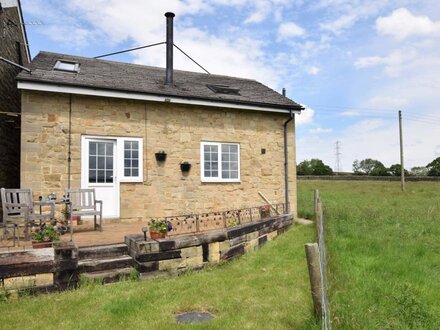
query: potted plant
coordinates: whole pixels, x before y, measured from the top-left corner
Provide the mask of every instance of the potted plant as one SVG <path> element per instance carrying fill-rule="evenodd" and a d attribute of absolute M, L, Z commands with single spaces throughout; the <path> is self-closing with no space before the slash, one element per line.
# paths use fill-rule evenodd
<path fill-rule="evenodd" d="M 270 217 L 271 213 L 270 215 L 270 205 L 264 205 L 259 208 L 260 214 L 261 219 L 265 219 Z"/>
<path fill-rule="evenodd" d="M 164 219 L 151 219 L 149 223 L 149 227 L 150 235 L 151 239 L 154 239 L 165 238 L 167 232 L 171 230 L 172 230 L 172 224 Z"/>
<path fill-rule="evenodd" d="M 73 221 L 77 221 L 77 225 L 81 225 L 82 223 L 81 216 L 75 215 L 72 216 L 68 210 L 67 205 L 62 211 L 62 213 L 64 217 L 65 221 L 71 220 Z"/>
<path fill-rule="evenodd" d="M 191 166 L 191 164 L 189 162 L 185 161 L 181 163 L 180 162 L 180 167 L 182 172 L 188 172 L 190 170 Z"/>
<path fill-rule="evenodd" d="M 157 161 L 162 162 L 166 160 L 166 157 L 167 155 L 164 150 L 161 150 L 155 153 L 156 162 Z"/>
<path fill-rule="evenodd" d="M 41 248 L 51 247 L 52 246 L 52 242 L 59 240 L 59 235 L 54 225 L 42 223 L 34 232 L 32 238 L 32 244 L 34 249 Z"/>

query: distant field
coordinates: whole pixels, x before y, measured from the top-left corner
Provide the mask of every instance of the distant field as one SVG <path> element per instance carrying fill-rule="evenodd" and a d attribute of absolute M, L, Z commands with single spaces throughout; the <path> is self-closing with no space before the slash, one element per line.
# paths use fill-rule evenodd
<path fill-rule="evenodd" d="M 337 329 L 440 329 L 440 183 L 427 182 L 407 183 L 405 193 L 400 193 L 400 184 L 396 182 L 322 181 L 299 181 L 299 202 L 300 216 L 311 216 L 313 211 L 313 189 L 319 189 L 324 206 L 324 213 L 327 224 L 327 237 L 330 271 L 330 296 L 333 327 Z"/>

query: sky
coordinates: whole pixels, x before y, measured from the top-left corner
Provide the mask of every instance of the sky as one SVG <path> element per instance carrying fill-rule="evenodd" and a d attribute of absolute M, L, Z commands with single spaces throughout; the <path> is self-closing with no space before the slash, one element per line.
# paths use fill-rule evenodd
<path fill-rule="evenodd" d="M 288 97 L 307 108 L 296 119 L 297 162 L 318 157 L 335 170 L 351 171 L 353 161 L 369 158 L 377 159 L 387 166 L 400 162 L 399 143 L 398 110 L 402 110 L 405 168 L 424 166 L 440 155 L 440 5 L 438 0 L 252 0 L 124 0 L 73 0 L 67 1 L 45 0 L 21 0 L 32 57 L 41 50 L 90 57 L 139 46 L 165 41 L 165 11 L 174 12 L 174 43 L 212 73 L 256 79 L 277 91 L 286 88 Z M 165 45 L 105 58 L 111 60 L 165 67 Z M 176 50 L 174 68 L 198 72 L 202 70 Z"/>

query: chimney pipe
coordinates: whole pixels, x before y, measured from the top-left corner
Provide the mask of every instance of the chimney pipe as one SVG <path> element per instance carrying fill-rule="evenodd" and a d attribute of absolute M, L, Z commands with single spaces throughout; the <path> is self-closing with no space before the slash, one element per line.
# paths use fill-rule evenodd
<path fill-rule="evenodd" d="M 173 19 L 175 16 L 175 14 L 171 12 L 167 12 L 166 14 L 165 12 L 166 22 L 166 77 L 165 84 L 170 85 L 173 83 Z"/>

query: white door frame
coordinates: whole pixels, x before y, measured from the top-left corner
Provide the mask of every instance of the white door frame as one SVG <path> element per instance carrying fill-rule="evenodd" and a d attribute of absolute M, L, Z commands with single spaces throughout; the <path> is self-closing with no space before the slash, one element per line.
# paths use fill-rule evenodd
<path fill-rule="evenodd" d="M 115 211 L 116 211 L 114 216 L 106 216 L 106 218 L 120 218 L 120 183 L 118 175 L 118 156 L 118 145 L 116 137 L 101 136 L 83 135 L 81 137 L 81 188 L 93 188 L 93 185 L 90 185 L 88 181 L 88 159 L 89 159 L 87 142 L 91 141 L 114 142 L 114 157 L 113 170 L 114 174 L 113 179 L 114 179 L 115 207 Z M 103 206 L 105 209 L 105 205 L 103 202 Z"/>

